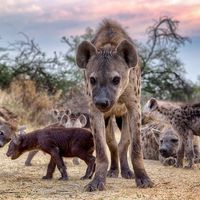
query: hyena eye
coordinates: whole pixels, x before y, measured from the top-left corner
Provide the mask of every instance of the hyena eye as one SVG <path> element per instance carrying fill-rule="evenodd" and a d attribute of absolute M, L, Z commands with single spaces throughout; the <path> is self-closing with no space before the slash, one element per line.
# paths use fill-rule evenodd
<path fill-rule="evenodd" d="M 178 139 L 171 139 L 171 142 L 176 143 L 178 142 Z"/>
<path fill-rule="evenodd" d="M 120 77 L 119 76 L 115 76 L 112 80 L 112 82 L 114 85 L 118 85 L 120 82 Z"/>
<path fill-rule="evenodd" d="M 95 85 L 96 83 L 96 79 L 94 77 L 90 77 L 90 81 L 91 85 Z"/>
<path fill-rule="evenodd" d="M 0 135 L 4 135 L 4 132 L 2 131 L 0 131 Z"/>
<path fill-rule="evenodd" d="M 161 145 L 163 142 L 163 140 L 160 140 Z"/>

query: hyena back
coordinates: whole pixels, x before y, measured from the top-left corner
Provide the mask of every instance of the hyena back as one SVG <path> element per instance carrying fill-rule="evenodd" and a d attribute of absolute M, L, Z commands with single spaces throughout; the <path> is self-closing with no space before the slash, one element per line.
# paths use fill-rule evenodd
<path fill-rule="evenodd" d="M 116 116 L 122 118 L 122 138 L 131 143 L 131 159 L 135 175 L 135 180 L 138 187 L 150 187 L 153 185 L 144 168 L 143 160 L 140 141 L 141 112 L 140 109 L 140 80 L 141 76 L 140 71 L 140 67 L 138 64 L 138 57 L 133 43 L 131 39 L 122 27 L 117 23 L 110 20 L 104 20 L 97 31 L 94 38 L 91 42 L 83 41 L 79 46 L 77 52 L 77 65 L 85 70 L 85 79 L 87 92 L 90 102 L 91 126 L 94 137 L 96 150 L 96 170 L 94 178 L 86 187 L 86 191 L 105 190 L 105 185 L 108 166 L 108 159 L 106 151 L 106 139 L 111 153 L 111 169 L 117 167 L 116 159 L 112 158 L 112 153 L 116 154 L 116 143 L 111 145 L 114 139 L 113 134 L 105 131 L 105 119 L 111 117 Z M 124 169 L 121 165 L 122 170 L 127 170 L 127 156 L 128 142 L 126 146 L 122 145 L 121 153 L 125 156 L 124 164 Z M 123 165 L 123 157 L 120 157 L 122 163 Z"/>

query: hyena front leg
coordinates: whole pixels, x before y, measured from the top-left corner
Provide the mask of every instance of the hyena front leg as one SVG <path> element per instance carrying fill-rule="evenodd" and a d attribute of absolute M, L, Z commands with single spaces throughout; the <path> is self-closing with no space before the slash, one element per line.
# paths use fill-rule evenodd
<path fill-rule="evenodd" d="M 118 149 L 118 145 L 115 137 L 114 128 L 114 116 L 111 116 L 109 120 L 106 129 L 106 138 L 107 144 L 109 148 L 111 156 L 111 163 L 110 168 L 107 174 L 108 177 L 112 177 L 114 178 L 118 177 L 119 173 L 119 166 L 118 159 L 119 161 Z"/>
<path fill-rule="evenodd" d="M 138 105 L 134 105 L 132 104 L 129 108 L 128 106 L 129 121 L 131 141 L 131 159 L 134 171 L 136 184 L 138 188 L 139 187 L 143 188 L 152 187 L 153 185 L 153 183 L 147 174 L 144 167 L 142 149 L 141 150 L 140 128 L 141 124 L 140 119 L 140 107 Z"/>
<path fill-rule="evenodd" d="M 108 165 L 108 159 L 106 149 L 106 142 L 105 125 L 104 118 L 102 113 L 96 109 L 92 107 L 91 112 L 91 122 L 92 132 L 94 136 L 94 140 L 96 153 L 96 165 L 95 174 L 93 179 L 89 184 L 85 186 L 85 190 L 91 192 L 91 191 L 100 190 L 100 191 L 105 190 L 106 177 L 107 173 Z"/>
<path fill-rule="evenodd" d="M 121 138 L 119 144 L 119 153 L 121 169 L 121 175 L 123 178 L 130 179 L 134 178 L 134 174 L 130 169 L 128 164 L 128 160 L 127 156 L 128 148 L 130 144 L 130 134 L 129 127 L 128 114 L 126 114 L 122 116 L 122 123 Z"/>
<path fill-rule="evenodd" d="M 177 152 L 177 163 L 176 161 L 175 167 L 179 168 L 182 167 L 183 167 L 184 152 L 185 147 L 184 144 L 182 135 L 180 135 L 179 142 L 179 144 Z"/>
<path fill-rule="evenodd" d="M 188 165 L 185 166 L 185 168 L 192 168 L 194 164 L 194 154 L 193 141 L 194 135 L 193 137 L 193 133 L 190 129 L 185 136 L 185 149 L 186 157 L 188 161 Z"/>

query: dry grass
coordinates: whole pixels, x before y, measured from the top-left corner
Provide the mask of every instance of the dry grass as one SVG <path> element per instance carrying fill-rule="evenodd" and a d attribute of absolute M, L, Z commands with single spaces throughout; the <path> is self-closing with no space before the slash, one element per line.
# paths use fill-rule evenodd
<path fill-rule="evenodd" d="M 49 123 L 51 120 L 50 112 L 52 108 L 56 107 L 56 103 L 60 100 L 61 92 L 59 92 L 54 95 L 49 96 L 46 91 L 42 90 L 43 91 L 36 90 L 36 83 L 30 80 L 16 80 L 14 81 L 13 81 L 9 89 L 4 91 L 0 90 L 0 106 L 4 106 L 5 107 L 18 116 L 19 121 L 19 125 L 30 125 L 31 123 L 31 127 L 36 127 L 43 126 Z"/>
<path fill-rule="evenodd" d="M 22 155 L 21 157 L 14 161 L 7 158 L 5 154 L 7 147 L 2 148 L 4 149 L 0 149 L 0 157 L 1 161 L 0 170 L 0 199 L 4 200 L 7 199 L 11 200 L 14 199 L 24 199 L 29 200 L 33 199 L 37 200 L 48 199 L 58 200 L 67 199 L 116 199 L 133 199 L 140 200 L 138 199 L 147 200 L 161 200 L 194 199 L 199 199 L 200 195 L 200 169 L 197 168 L 193 170 L 179 169 L 163 166 L 157 161 L 146 160 L 145 163 L 146 170 L 155 183 L 154 188 L 142 189 L 136 188 L 134 180 L 127 180 L 120 177 L 116 179 L 112 178 L 107 178 L 107 191 L 99 192 L 88 193 L 83 191 L 84 186 L 90 181 L 88 180 L 83 181 L 79 178 L 84 174 L 86 167 L 85 163 L 81 161 L 80 166 L 74 166 L 70 159 L 66 159 L 70 179 L 67 181 L 58 181 L 59 174 L 57 169 L 53 179 L 49 181 L 40 179 L 46 173 L 47 164 L 49 160 L 49 156 L 42 153 L 40 153 L 33 159 L 33 166 L 29 167 L 24 166 L 24 162 L 26 158 L 27 154 Z"/>

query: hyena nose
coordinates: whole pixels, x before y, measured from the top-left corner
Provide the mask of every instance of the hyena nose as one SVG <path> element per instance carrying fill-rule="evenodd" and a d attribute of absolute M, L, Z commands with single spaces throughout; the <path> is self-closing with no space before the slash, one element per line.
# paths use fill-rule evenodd
<path fill-rule="evenodd" d="M 165 157 L 165 155 L 166 157 L 168 153 L 167 149 L 162 148 L 162 149 L 159 150 L 160 154 Z"/>
<path fill-rule="evenodd" d="M 95 104 L 98 108 L 103 109 L 105 109 L 109 107 L 110 105 L 109 100 L 105 98 L 106 99 L 95 99 Z"/>

